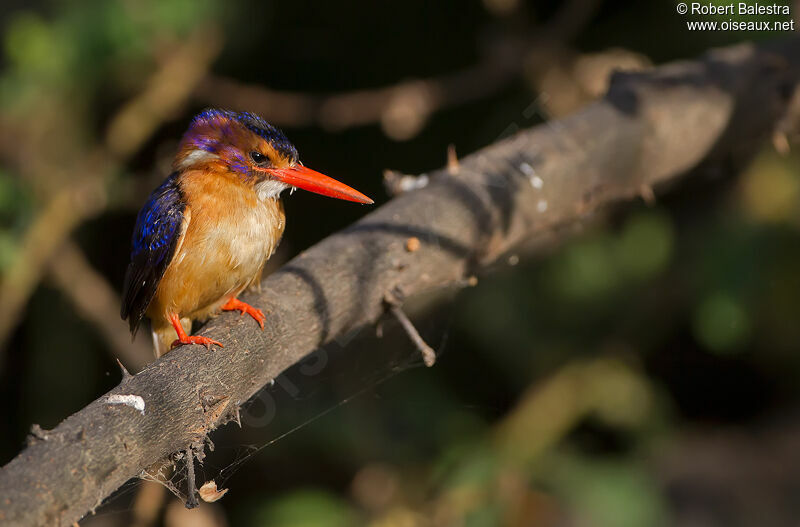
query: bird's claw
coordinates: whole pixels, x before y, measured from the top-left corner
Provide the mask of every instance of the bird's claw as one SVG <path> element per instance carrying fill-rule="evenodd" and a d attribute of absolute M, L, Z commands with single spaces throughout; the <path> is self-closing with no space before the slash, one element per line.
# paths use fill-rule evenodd
<path fill-rule="evenodd" d="M 225 348 L 223 344 L 210 338 L 201 336 L 187 336 L 187 337 L 173 341 L 170 347 L 170 350 L 180 345 L 191 344 L 198 344 L 206 346 L 207 349 L 211 349 L 212 345 L 216 345 L 221 348 Z"/>
<path fill-rule="evenodd" d="M 228 311 L 236 310 L 240 311 L 240 315 L 242 316 L 246 314 L 250 315 L 260 326 L 263 331 L 265 326 L 264 324 L 266 317 L 261 310 L 239 300 L 235 298 L 233 298 L 220 308 L 223 310 Z"/>

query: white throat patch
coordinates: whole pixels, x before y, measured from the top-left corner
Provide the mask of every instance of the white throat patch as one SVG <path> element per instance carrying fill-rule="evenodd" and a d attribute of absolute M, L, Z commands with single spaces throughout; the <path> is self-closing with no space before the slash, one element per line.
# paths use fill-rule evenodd
<path fill-rule="evenodd" d="M 265 201 L 269 199 L 278 198 L 281 192 L 289 188 L 289 185 L 273 179 L 267 179 L 256 184 L 254 188 L 260 200 Z"/>

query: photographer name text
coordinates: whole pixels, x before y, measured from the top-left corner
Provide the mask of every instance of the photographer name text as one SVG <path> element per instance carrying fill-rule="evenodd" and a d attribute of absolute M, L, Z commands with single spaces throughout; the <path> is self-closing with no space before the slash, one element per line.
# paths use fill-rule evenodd
<path fill-rule="evenodd" d="M 690 4 L 690 13 L 694 15 L 733 15 L 756 16 L 774 16 L 781 15 L 786 16 L 790 15 L 790 9 L 789 5 L 749 3 L 742 2 L 718 5 L 718 4 L 694 2 Z"/>

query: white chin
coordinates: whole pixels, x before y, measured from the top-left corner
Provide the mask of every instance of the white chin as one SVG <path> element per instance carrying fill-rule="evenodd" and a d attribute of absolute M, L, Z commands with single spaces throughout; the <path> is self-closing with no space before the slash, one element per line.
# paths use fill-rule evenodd
<path fill-rule="evenodd" d="M 281 192 L 282 192 L 290 187 L 289 185 L 273 179 L 268 179 L 255 184 L 255 190 L 260 200 L 265 201 L 269 199 L 274 199 L 279 197 Z"/>

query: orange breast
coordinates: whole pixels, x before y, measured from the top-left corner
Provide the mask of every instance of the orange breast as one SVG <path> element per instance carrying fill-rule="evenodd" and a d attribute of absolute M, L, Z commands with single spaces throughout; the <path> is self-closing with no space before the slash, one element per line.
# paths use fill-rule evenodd
<path fill-rule="evenodd" d="M 178 313 L 181 317 L 204 318 L 230 298 L 237 295 L 255 280 L 259 279 L 265 262 L 275 250 L 283 233 L 285 223 L 282 205 L 278 199 L 260 200 L 257 194 L 232 174 L 208 174 L 201 172 L 190 172 L 182 176 L 181 187 L 187 202 L 185 226 L 182 238 L 162 279 L 147 313 L 155 326 L 168 325 L 167 319 L 168 313 Z"/>

